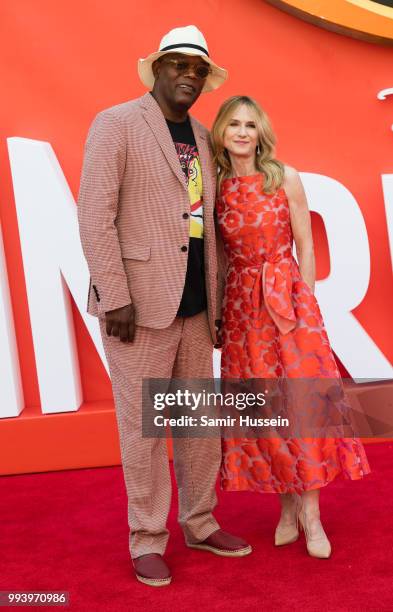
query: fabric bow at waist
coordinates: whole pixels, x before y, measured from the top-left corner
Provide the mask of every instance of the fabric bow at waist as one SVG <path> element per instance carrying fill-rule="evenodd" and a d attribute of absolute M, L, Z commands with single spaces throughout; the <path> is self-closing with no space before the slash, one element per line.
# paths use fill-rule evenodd
<path fill-rule="evenodd" d="M 269 314 L 276 325 L 281 334 L 285 334 L 294 329 L 296 325 L 296 316 L 293 308 L 292 299 L 292 259 L 281 259 L 277 260 L 265 261 L 258 270 L 252 290 L 252 304 L 254 308 L 260 309 L 264 303 Z"/>

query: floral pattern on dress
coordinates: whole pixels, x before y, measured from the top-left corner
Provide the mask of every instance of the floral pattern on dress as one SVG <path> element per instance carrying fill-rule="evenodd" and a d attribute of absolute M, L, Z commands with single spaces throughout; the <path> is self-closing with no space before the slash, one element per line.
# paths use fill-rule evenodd
<path fill-rule="evenodd" d="M 221 374 L 223 379 L 285 378 L 340 378 L 317 301 L 307 283 L 302 279 L 298 265 L 292 253 L 293 240 L 287 196 L 283 188 L 270 195 L 264 192 L 262 174 L 224 180 L 216 206 L 218 221 L 228 262 L 222 321 L 222 349 Z M 362 443 L 356 438 L 298 438 L 230 439 L 224 437 L 222 441 L 223 457 L 221 472 L 221 485 L 226 490 L 253 490 L 283 493 L 321 488 L 341 473 L 347 478 L 358 479 L 370 471 Z"/>

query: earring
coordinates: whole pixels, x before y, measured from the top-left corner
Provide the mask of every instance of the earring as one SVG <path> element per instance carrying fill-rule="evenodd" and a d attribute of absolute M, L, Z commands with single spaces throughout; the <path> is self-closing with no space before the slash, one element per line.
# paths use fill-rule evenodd
<path fill-rule="evenodd" d="M 256 148 L 256 154 L 259 155 L 260 153 L 260 149 L 259 142 Z"/>

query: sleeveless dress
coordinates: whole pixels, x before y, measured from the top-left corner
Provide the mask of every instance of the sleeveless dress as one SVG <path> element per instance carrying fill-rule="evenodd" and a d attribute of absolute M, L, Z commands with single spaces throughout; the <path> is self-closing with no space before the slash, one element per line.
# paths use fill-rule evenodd
<path fill-rule="evenodd" d="M 222 318 L 222 344 L 221 373 L 222 379 L 311 378 L 340 378 L 317 302 L 310 288 L 302 278 L 296 261 L 292 254 L 293 241 L 288 202 L 284 188 L 270 194 L 263 192 L 263 175 L 257 175 L 224 179 L 216 206 L 217 218 L 228 263 Z M 280 493 L 301 492 L 325 486 L 340 473 L 350 479 L 359 479 L 370 471 L 362 443 L 356 438 L 223 438 L 222 445 L 221 487 L 225 490 L 249 490 Z"/>

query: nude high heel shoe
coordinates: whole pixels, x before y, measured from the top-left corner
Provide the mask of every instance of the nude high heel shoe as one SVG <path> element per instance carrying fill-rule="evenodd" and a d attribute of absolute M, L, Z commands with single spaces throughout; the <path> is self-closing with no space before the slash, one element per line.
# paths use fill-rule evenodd
<path fill-rule="evenodd" d="M 278 523 L 275 533 L 275 546 L 280 546 L 292 543 L 298 539 L 299 535 L 299 531 L 297 525 L 293 525 L 281 526 Z"/>
<path fill-rule="evenodd" d="M 302 506 L 298 514 L 299 529 L 304 531 L 307 546 L 307 550 L 310 556 L 322 559 L 326 559 L 330 557 L 331 553 L 331 546 L 321 523 L 321 534 L 316 537 L 315 536 L 311 536 L 306 524 L 306 517 Z"/>
<path fill-rule="evenodd" d="M 297 497 L 294 510 L 295 516 L 295 524 L 285 525 L 281 525 L 279 522 L 275 531 L 275 546 L 281 546 L 295 542 L 299 538 L 298 519 L 300 508 L 300 503 Z"/>

